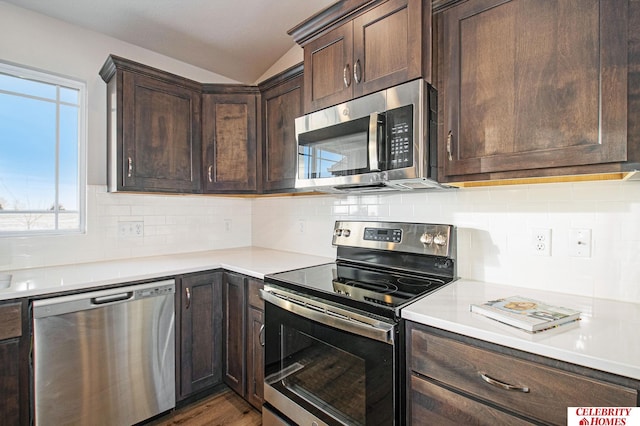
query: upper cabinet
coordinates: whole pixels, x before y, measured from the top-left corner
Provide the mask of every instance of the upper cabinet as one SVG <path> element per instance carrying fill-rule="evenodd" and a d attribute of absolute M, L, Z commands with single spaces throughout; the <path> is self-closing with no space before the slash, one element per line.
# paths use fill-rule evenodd
<path fill-rule="evenodd" d="M 293 190 L 295 186 L 297 151 L 295 132 L 295 118 L 303 114 L 303 65 L 299 64 L 270 79 L 259 84 L 262 101 L 262 191 L 266 193 L 273 192 L 280 192 Z"/>
<path fill-rule="evenodd" d="M 431 54 L 431 8 L 429 0 L 352 1 L 344 0 L 338 2 L 289 31 L 304 50 L 304 111 L 309 112 L 330 106 L 420 77 L 430 80 Z"/>
<path fill-rule="evenodd" d="M 135 191 L 197 193 L 201 191 L 201 176 L 200 159 L 201 141 L 200 116 L 201 104 L 199 83 L 114 56 L 110 56 L 99 73 L 107 84 L 108 132 L 108 185 L 110 191 Z"/>
<path fill-rule="evenodd" d="M 247 86 L 221 85 L 205 85 L 202 97 L 203 119 L 202 117 L 204 189 L 204 193 L 255 193 L 257 189 L 257 143 L 258 91 L 257 87 Z"/>
<path fill-rule="evenodd" d="M 629 72 L 640 63 L 629 33 L 631 8 L 638 9 L 637 2 L 619 1 L 614 5 L 604 0 L 551 0 L 542 2 L 534 0 L 471 0 L 451 5 L 450 1 L 434 2 L 437 65 L 434 69 L 439 93 L 439 133 L 441 181 L 450 182 L 611 172 L 622 171 L 637 159 L 637 134 L 627 134 L 639 114 L 627 108 L 633 101 L 628 90 Z"/>

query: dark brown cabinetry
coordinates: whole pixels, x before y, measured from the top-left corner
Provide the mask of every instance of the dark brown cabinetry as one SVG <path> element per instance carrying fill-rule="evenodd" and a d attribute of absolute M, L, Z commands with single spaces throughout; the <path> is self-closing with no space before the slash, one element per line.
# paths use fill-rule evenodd
<path fill-rule="evenodd" d="M 603 0 L 568 1 L 562 0 L 543 2 L 520 0 L 471 0 L 450 6 L 452 2 L 434 1 L 434 20 L 437 56 L 435 72 L 439 96 L 440 127 L 439 132 L 441 180 L 449 182 L 610 172 L 619 172 L 625 169 L 624 162 L 637 161 L 637 148 L 631 148 L 638 134 L 628 134 L 628 126 L 637 120 L 638 113 L 628 108 L 628 78 L 638 60 L 637 43 L 629 38 L 631 9 L 638 9 L 637 2 L 618 2 L 615 7 Z"/>
<path fill-rule="evenodd" d="M 200 192 L 201 186 L 200 152 L 201 148 L 200 110 L 201 106 L 200 85 L 195 82 L 115 56 L 110 56 L 99 73 L 107 84 L 108 134 L 108 182 L 110 191 L 132 191 L 177 192 L 181 193 Z"/>
<path fill-rule="evenodd" d="M 338 3 L 309 19 L 289 32 L 304 49 L 304 104 L 305 112 L 317 110 L 420 77 L 430 79 L 431 39 L 431 2 L 420 0 L 398 0 L 355 2 L 345 0 Z"/>
<path fill-rule="evenodd" d="M 224 380 L 227 385 L 256 407 L 260 408 L 262 404 L 263 366 L 263 349 L 261 344 L 262 322 L 262 303 L 258 293 L 263 284 L 261 280 L 257 280 L 237 273 L 225 272 L 224 277 L 223 295 L 224 301 L 224 317 L 223 336 L 225 344 L 223 366 L 224 364 Z"/>
<path fill-rule="evenodd" d="M 551 424 L 567 424 L 567 407 L 580 406 L 604 407 L 637 406 L 640 383 L 637 381 L 494 345 L 413 323 L 407 322 L 407 372 L 409 415 L 409 423 L 414 425 L 431 424 L 451 425 L 464 424 L 492 425 L 499 424 L 505 425 L 538 423 Z"/>
<path fill-rule="evenodd" d="M 264 398 L 263 388 L 264 380 L 264 342 L 263 338 L 264 326 L 264 301 L 261 299 L 259 291 L 263 286 L 263 282 L 257 279 L 247 278 L 247 297 L 248 301 L 247 312 L 246 347 L 246 399 L 255 407 L 259 409 L 262 405 Z"/>
<path fill-rule="evenodd" d="M 303 67 L 301 63 L 264 82 L 259 85 L 262 101 L 262 192 L 275 192 L 294 189 L 297 157 L 297 149 L 295 133 L 295 119 L 303 114 Z"/>
<path fill-rule="evenodd" d="M 179 401 L 216 385 L 222 383 L 222 271 L 210 271 L 179 276 L 176 280 L 176 341 L 177 349 L 176 376 L 177 380 L 176 397 Z"/>
<path fill-rule="evenodd" d="M 29 367 L 30 333 L 28 314 L 29 310 L 27 301 L 14 301 L 0 304 L 0 414 L 1 418 L 0 423 L 10 425 L 30 425 Z"/>
<path fill-rule="evenodd" d="M 204 85 L 202 99 L 203 114 L 202 118 L 204 193 L 220 193 L 229 192 L 238 193 L 257 192 L 257 122 L 258 112 L 257 107 L 258 91 L 257 87 L 247 86 L 219 85 Z"/>

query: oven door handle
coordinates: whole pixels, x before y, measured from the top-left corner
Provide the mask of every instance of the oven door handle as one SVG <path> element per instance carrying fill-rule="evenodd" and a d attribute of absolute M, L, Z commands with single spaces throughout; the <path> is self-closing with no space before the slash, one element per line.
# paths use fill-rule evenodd
<path fill-rule="evenodd" d="M 394 340 L 395 325 L 376 320 L 369 317 L 351 312 L 325 304 L 317 301 L 304 298 L 298 295 L 292 296 L 287 295 L 265 290 L 260 290 L 263 300 L 285 310 L 316 322 L 348 332 L 380 341 L 384 343 L 393 344 Z"/>

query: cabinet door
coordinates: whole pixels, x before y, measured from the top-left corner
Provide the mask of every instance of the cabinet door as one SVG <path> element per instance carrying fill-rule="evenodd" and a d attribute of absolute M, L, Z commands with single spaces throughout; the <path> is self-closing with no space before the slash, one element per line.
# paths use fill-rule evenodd
<path fill-rule="evenodd" d="M 255 192 L 257 188 L 256 183 L 256 132 L 256 96 L 252 94 L 203 94 L 203 129 L 204 191 L 209 193 L 222 192 Z"/>
<path fill-rule="evenodd" d="M 226 384 L 240 395 L 245 396 L 245 378 L 246 374 L 245 351 L 245 314 L 246 310 L 245 283 L 245 278 L 241 275 L 225 272 L 224 277 L 223 293 L 224 305 L 224 315 L 223 338 L 225 345 L 223 362 L 224 366 L 223 377 Z"/>
<path fill-rule="evenodd" d="M 22 336 L 29 336 L 28 306 L 26 302 L 0 304 L 0 416 L 2 416 L 1 424 L 14 425 L 29 425 L 29 398 L 29 355 L 30 345 L 29 339 Z"/>
<path fill-rule="evenodd" d="M 627 1 L 619 2 L 614 6 L 605 0 L 552 0 L 542 1 L 520 0 L 470 0 L 447 10 L 442 15 L 443 61 L 440 108 L 445 113 L 441 137 L 447 148 L 442 150 L 444 173 L 449 181 L 464 180 L 466 175 L 599 164 L 627 160 Z M 532 176 L 531 172 L 514 177 Z"/>
<path fill-rule="evenodd" d="M 119 173 L 122 178 L 119 182 L 120 189 L 130 190 L 176 192 L 199 192 L 201 188 L 200 155 L 201 148 L 200 131 L 200 112 L 201 104 L 199 92 L 132 72 L 123 72 L 122 103 L 122 157 L 118 156 Z"/>
<path fill-rule="evenodd" d="M 246 398 L 256 409 L 261 409 L 264 397 L 263 387 L 264 383 L 264 317 L 264 302 L 260 295 L 260 291 L 264 286 L 264 281 L 252 278 L 247 278 L 247 304 L 246 357 Z"/>
<path fill-rule="evenodd" d="M 263 311 L 253 306 L 249 306 L 247 320 L 248 325 L 247 334 L 247 378 L 246 382 L 247 390 L 246 399 L 259 410 L 262 406 L 264 395 L 263 389 L 264 381 L 264 363 L 263 330 L 264 326 Z"/>
<path fill-rule="evenodd" d="M 177 388 L 178 400 L 182 400 L 194 393 L 218 384 L 222 382 L 222 272 L 209 272 L 182 276 L 179 282 L 177 299 L 179 306 L 176 311 L 180 313 L 178 320 L 180 332 L 177 342 L 179 346 L 177 367 L 179 382 Z"/>
<path fill-rule="evenodd" d="M 310 112 L 346 101 L 352 97 L 353 75 L 352 63 L 353 51 L 353 26 L 351 21 L 335 29 L 312 41 L 304 46 L 304 97 L 305 112 Z"/>
<path fill-rule="evenodd" d="M 353 59 L 353 95 L 356 97 L 384 89 L 422 76 L 423 55 L 430 58 L 430 40 L 426 43 L 423 52 L 423 19 L 422 0 L 389 0 L 385 2 L 355 19 L 353 23 L 354 38 Z M 426 35 L 430 34 L 430 8 L 428 6 L 424 22 L 427 26 L 424 30 Z"/>
<path fill-rule="evenodd" d="M 297 158 L 297 148 L 294 123 L 295 119 L 303 114 L 302 100 L 303 96 L 303 75 L 301 74 L 294 78 L 263 92 L 262 96 L 263 108 L 263 124 L 264 128 L 263 135 L 262 164 L 263 172 L 262 189 L 266 192 L 294 188 Z"/>

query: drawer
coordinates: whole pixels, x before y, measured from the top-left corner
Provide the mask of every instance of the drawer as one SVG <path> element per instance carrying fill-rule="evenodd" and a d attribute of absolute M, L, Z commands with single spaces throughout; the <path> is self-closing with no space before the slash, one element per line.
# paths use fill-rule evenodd
<path fill-rule="evenodd" d="M 413 371 L 458 389 L 468 394 L 526 416 L 546 422 L 557 424 L 566 424 L 566 409 L 570 406 L 594 406 L 598 407 L 637 406 L 637 390 L 607 383 L 557 369 L 479 348 L 412 328 L 410 337 L 411 341 L 410 367 Z M 504 389 L 498 383 L 510 384 L 518 389 L 512 390 Z M 491 379 L 495 380 L 494 385 L 487 382 Z M 523 392 L 520 388 L 527 388 L 528 392 Z"/>
<path fill-rule="evenodd" d="M 19 337 L 22 335 L 22 316 L 21 303 L 10 303 L 6 304 L 0 305 L 0 340 Z"/>
<path fill-rule="evenodd" d="M 423 425 L 455 426 L 464 425 L 493 426 L 508 426 L 531 425 L 529 422 L 446 389 L 412 374 L 410 381 L 410 392 L 411 406 L 410 417 L 412 426 Z"/>

